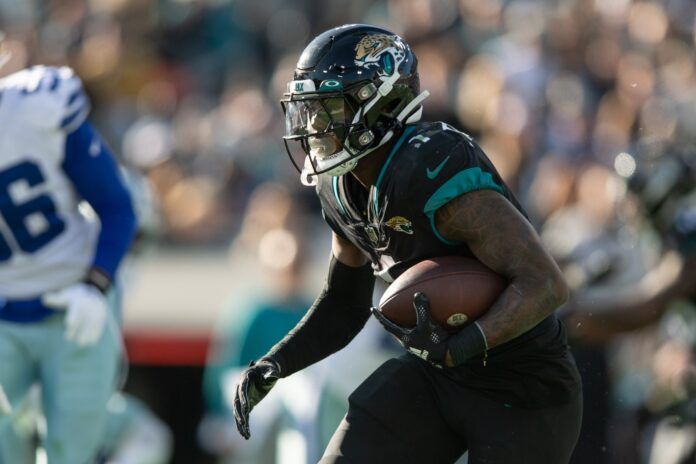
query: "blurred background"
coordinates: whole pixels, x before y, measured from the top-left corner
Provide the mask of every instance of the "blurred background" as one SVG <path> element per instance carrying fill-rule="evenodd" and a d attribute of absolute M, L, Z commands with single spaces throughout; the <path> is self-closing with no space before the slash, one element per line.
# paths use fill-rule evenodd
<path fill-rule="evenodd" d="M 430 91 L 424 119 L 446 121 L 474 136 L 526 207 L 544 241 L 563 268 L 575 294 L 563 312 L 585 383 L 585 426 L 574 462 L 663 464 L 696 462 L 695 275 L 696 230 L 696 2 L 690 0 L 213 0 L 0 0 L 0 25 L 13 58 L 0 71 L 3 76 L 33 64 L 70 65 L 82 79 L 93 104 L 91 118 L 126 168 L 141 224 L 140 235 L 122 276 L 125 338 L 130 364 L 122 399 L 112 401 L 116 421 L 104 451 L 121 463 L 314 463 L 346 408 L 346 396 L 375 367 L 398 348 L 372 323 L 346 351 L 288 380 L 252 416 L 252 441 L 240 441 L 230 415 L 229 396 L 239 370 L 276 342 L 301 316 L 322 285 L 329 252 L 329 229 L 323 225 L 313 190 L 302 187 L 282 145 L 283 119 L 279 101 L 301 50 L 318 32 L 348 22 L 376 23 L 404 36 L 420 60 L 421 87 Z"/>

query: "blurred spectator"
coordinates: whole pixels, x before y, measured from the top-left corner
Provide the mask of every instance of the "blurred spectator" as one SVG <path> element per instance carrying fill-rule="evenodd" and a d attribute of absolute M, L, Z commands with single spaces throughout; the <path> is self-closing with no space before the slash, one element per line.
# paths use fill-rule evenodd
<path fill-rule="evenodd" d="M 41 2 L 8 2 L 0 2 L 0 26 L 7 33 L 12 59 L 1 71 L 6 74 L 33 62 L 72 64 L 86 82 L 95 102 L 95 117 L 113 143 L 123 146 L 125 160 L 152 176 L 164 210 L 167 237 L 178 243 L 221 243 L 238 227 L 244 205 L 253 185 L 266 180 L 290 180 L 294 174 L 281 155 L 282 120 L 277 103 L 301 45 L 317 31 L 341 21 L 375 21 L 402 32 L 414 45 L 422 63 L 423 87 L 432 91 L 431 118 L 461 123 L 478 137 L 509 182 L 525 193 L 540 159 L 595 160 L 608 166 L 615 156 L 643 140 L 676 140 L 693 143 L 696 130 L 696 74 L 693 57 L 695 4 L 687 0 L 656 2 L 635 1 L 533 0 L 510 2 L 471 0 L 421 0 L 317 3 L 307 0 L 256 2 L 249 0 L 189 0 L 185 1 L 81 0 Z"/>
<path fill-rule="evenodd" d="M 241 439 L 231 415 L 231 405 L 238 376 L 250 361 L 257 360 L 293 328 L 311 305 L 307 296 L 316 293 L 318 280 L 307 282 L 313 276 L 307 273 L 310 256 L 306 244 L 318 224 L 308 221 L 301 204 L 282 187 L 276 184 L 267 183 L 260 186 L 253 192 L 242 227 L 232 248 L 232 258 L 237 264 L 245 263 L 251 278 L 245 286 L 234 290 L 221 314 L 210 353 L 204 381 L 204 393 L 208 410 L 199 428 L 199 439 L 203 448 L 220 457 L 220 462 L 267 464 L 291 464 L 316 462 L 347 410 L 347 395 L 395 348 L 395 344 L 376 322 L 370 324 L 348 348 L 328 361 L 319 363 L 306 371 L 292 376 L 276 397 L 260 407 L 254 428 L 259 431 L 248 441 Z M 322 249 L 330 249 L 328 243 Z"/>
<path fill-rule="evenodd" d="M 582 183 L 591 185 L 592 207 L 576 223 L 560 220 L 558 212 L 546 224 L 543 237 L 556 253 L 576 293 L 567 306 L 566 318 L 583 380 L 585 399 L 584 428 L 572 462 L 635 462 L 675 464 L 692 462 L 696 445 L 692 414 L 689 409 L 694 397 L 693 341 L 696 337 L 696 327 L 693 322 L 696 275 L 694 269 L 696 230 L 692 216 L 696 190 L 696 158 L 669 145 L 663 152 L 636 159 L 627 153 L 618 154 L 615 161 L 616 175 L 594 173 L 595 180 L 582 181 L 592 171 L 588 170 L 579 181 L 578 204 L 582 206 Z M 663 319 L 663 327 L 673 327 L 666 332 L 645 331 Z M 642 333 L 621 341 L 616 335 L 642 329 Z M 600 195 L 611 184 L 615 193 L 609 197 Z M 674 308 L 677 302 L 691 299 L 681 311 Z M 660 241 L 649 239 L 657 231 Z M 616 184 L 623 176 L 627 183 Z M 604 348 L 614 347 L 613 353 Z"/>
<path fill-rule="evenodd" d="M 165 424 L 158 418 L 140 401 L 134 397 L 124 394 L 116 394 L 109 401 L 107 405 L 109 413 L 109 419 L 104 432 L 100 456 L 101 461 L 110 464 L 167 464 L 171 458 L 173 446 L 171 432 Z"/>
<path fill-rule="evenodd" d="M 301 227 L 303 214 L 299 207 L 281 186 L 269 183 L 259 186 L 252 195 L 249 208 L 239 235 L 232 249 L 232 256 L 236 263 L 248 262 L 252 288 L 237 287 L 228 300 L 217 324 L 204 379 L 204 394 L 207 406 L 207 412 L 199 430 L 201 445 L 212 454 L 219 456 L 222 462 L 275 462 L 276 447 L 263 446 L 278 432 L 284 413 L 282 402 L 273 402 L 259 418 L 261 433 L 248 444 L 243 444 L 236 431 L 229 401 L 229 391 L 241 369 L 260 357 L 294 327 L 311 304 L 303 290 L 306 276 L 307 256 Z"/>

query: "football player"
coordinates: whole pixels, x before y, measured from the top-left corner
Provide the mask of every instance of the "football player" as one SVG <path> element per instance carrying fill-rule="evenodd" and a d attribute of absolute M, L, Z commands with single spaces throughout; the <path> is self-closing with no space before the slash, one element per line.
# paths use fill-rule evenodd
<path fill-rule="evenodd" d="M 435 256 L 458 255 L 474 257 L 509 280 L 509 284 L 487 313 L 452 337 L 431 321 L 427 298 L 419 294 L 413 300 L 419 323 L 413 328 L 399 327 L 373 312 L 409 351 L 383 364 L 350 395 L 348 412 L 328 445 L 321 463 L 452 463 L 468 449 L 470 463 L 567 463 L 578 436 L 581 414 L 579 375 L 567 346 L 564 328 L 553 313 L 567 298 L 567 286 L 554 260 L 548 255 L 522 209 L 479 146 L 469 136 L 442 122 L 419 122 L 427 92 L 420 92 L 416 56 L 401 38 L 385 29 L 364 25 L 346 25 L 317 36 L 303 51 L 282 103 L 286 119 L 286 146 L 305 183 L 315 185 L 325 218 L 333 232 L 332 253 L 325 288 L 301 321 L 286 337 L 244 372 L 238 385 L 234 411 L 241 435 L 249 437 L 248 415 L 279 380 L 345 347 L 369 319 L 375 274 L 389 283 L 415 262 Z"/>
<path fill-rule="evenodd" d="M 112 155 L 87 119 L 90 104 L 78 77 L 68 68 L 35 66 L 0 79 L 0 143 L 2 147 L 0 154 L 0 382 L 12 406 L 18 406 L 34 381 L 42 386 L 42 405 L 47 427 L 44 446 L 49 463 L 80 464 L 91 462 L 97 447 L 107 412 L 106 405 L 115 388 L 121 350 L 119 331 L 109 301 L 110 290 L 120 262 L 130 245 L 135 228 L 134 210 Z M 8 464 L 22 463 L 21 458 L 12 454 L 13 446 L 4 446 L 5 440 L 11 440 L 11 416 L 0 417 L 0 463 Z"/>

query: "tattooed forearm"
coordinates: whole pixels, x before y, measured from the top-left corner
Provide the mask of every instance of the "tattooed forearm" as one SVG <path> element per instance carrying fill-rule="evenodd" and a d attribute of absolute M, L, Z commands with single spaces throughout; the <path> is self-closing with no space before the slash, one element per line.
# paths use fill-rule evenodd
<path fill-rule="evenodd" d="M 555 292 L 554 285 L 549 282 L 545 283 L 539 282 L 540 285 L 532 284 L 525 285 L 519 284 L 511 284 L 501 295 L 492 307 L 478 322 L 485 335 L 490 348 L 506 342 L 520 335 L 533 327 L 558 307 L 563 302 Z M 518 293 L 511 290 L 517 286 L 521 287 Z"/>
<path fill-rule="evenodd" d="M 488 312 L 477 321 L 487 337 L 488 347 L 494 347 L 518 336 L 533 327 L 563 303 L 567 297 L 567 287 L 556 264 L 543 247 L 538 236 L 530 224 L 508 200 L 496 192 L 488 190 L 469 192 L 459 197 L 442 207 L 436 214 L 436 226 L 441 235 L 450 240 L 465 242 L 477 258 L 488 267 L 509 279 L 509 284 Z"/>

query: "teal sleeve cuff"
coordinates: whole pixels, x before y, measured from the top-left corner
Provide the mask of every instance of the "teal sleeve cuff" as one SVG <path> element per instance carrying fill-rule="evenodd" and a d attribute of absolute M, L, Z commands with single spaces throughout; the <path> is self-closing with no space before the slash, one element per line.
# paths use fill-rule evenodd
<path fill-rule="evenodd" d="M 480 167 L 472 167 L 459 172 L 443 184 L 433 193 L 424 206 L 424 214 L 429 218 L 432 230 L 439 240 L 446 244 L 455 245 L 458 243 L 446 239 L 438 233 L 435 223 L 435 214 L 438 209 L 457 197 L 470 191 L 487 189 L 494 190 L 502 194 L 503 190 L 501 186 L 494 181 L 491 173 L 482 171 Z"/>

